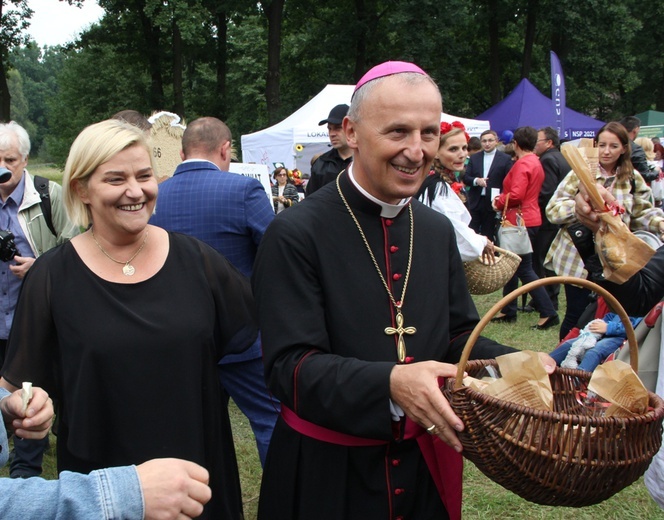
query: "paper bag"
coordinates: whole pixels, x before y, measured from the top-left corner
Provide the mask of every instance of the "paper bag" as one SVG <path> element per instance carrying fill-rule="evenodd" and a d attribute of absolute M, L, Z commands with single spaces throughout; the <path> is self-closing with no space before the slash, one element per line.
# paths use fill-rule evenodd
<path fill-rule="evenodd" d="M 481 391 L 485 394 L 521 405 L 540 410 L 553 410 L 553 394 L 550 383 L 549 377 L 537 353 L 530 351 L 522 351 L 500 356 L 496 358 L 502 377 L 489 384 Z"/>
<path fill-rule="evenodd" d="M 647 410 L 649 398 L 647 390 L 630 365 L 622 361 L 616 360 L 604 363 L 596 368 L 587 388 L 613 404 L 606 410 L 606 416 L 632 416 L 636 414 L 643 414 Z"/>
<path fill-rule="evenodd" d="M 596 186 L 594 177 L 579 148 L 568 145 L 562 147 L 561 151 L 585 188 L 590 198 L 591 207 L 598 213 L 601 220 L 600 227 L 595 236 L 596 250 L 604 269 L 603 274 L 607 280 L 617 283 L 624 283 L 643 267 L 654 254 L 655 250 L 632 233 L 619 216 L 607 210 L 605 203 Z"/>

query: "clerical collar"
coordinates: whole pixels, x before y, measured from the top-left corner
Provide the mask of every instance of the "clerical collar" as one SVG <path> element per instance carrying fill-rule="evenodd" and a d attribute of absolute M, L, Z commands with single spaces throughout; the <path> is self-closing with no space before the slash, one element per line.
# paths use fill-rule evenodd
<path fill-rule="evenodd" d="M 410 202 L 411 198 L 402 199 L 402 201 L 395 205 L 384 202 L 369 194 L 356 180 L 353 175 L 353 164 L 351 163 L 347 169 L 348 175 L 351 182 L 363 196 L 381 207 L 380 216 L 384 218 L 394 218 L 403 210 L 404 206 Z"/>

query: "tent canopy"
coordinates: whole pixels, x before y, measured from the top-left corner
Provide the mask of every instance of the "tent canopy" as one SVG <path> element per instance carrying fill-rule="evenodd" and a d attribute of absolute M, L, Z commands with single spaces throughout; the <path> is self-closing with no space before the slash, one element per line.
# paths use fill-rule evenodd
<path fill-rule="evenodd" d="M 541 93 L 529 80 L 524 78 L 508 96 L 486 111 L 477 116 L 478 119 L 489 120 L 492 128 L 500 135 L 504 130 L 514 130 L 523 126 L 531 126 L 537 129 L 547 126 L 556 127 L 556 121 L 552 106 L 552 100 Z M 594 137 L 596 131 L 600 129 L 604 123 L 566 107 L 564 110 L 563 131 L 560 139 L 570 140 L 585 137 Z"/>
<path fill-rule="evenodd" d="M 327 85 L 324 89 L 304 105 L 279 123 L 263 130 L 241 137 L 242 159 L 244 163 L 266 164 L 271 170 L 274 163 L 282 163 L 289 169 L 297 168 L 303 173 L 310 174 L 310 164 L 313 157 L 330 149 L 327 127 L 317 125 L 320 121 L 326 118 L 333 107 L 339 104 L 349 104 L 355 85 Z M 484 130 L 489 129 L 489 122 L 462 118 L 442 113 L 441 120 L 449 122 L 458 121 L 462 122 L 471 136 L 479 136 Z"/>
<path fill-rule="evenodd" d="M 651 110 L 646 111 L 635 115 L 641 122 L 641 126 L 664 125 L 664 112 L 662 112 Z"/>

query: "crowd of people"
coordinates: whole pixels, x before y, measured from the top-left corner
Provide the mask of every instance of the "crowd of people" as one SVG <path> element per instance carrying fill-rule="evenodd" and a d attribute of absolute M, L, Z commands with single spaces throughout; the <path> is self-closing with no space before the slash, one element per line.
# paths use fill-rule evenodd
<path fill-rule="evenodd" d="M 205 117 L 189 122 L 182 138 L 181 165 L 158 186 L 145 117 L 130 110 L 85 128 L 72 144 L 61 187 L 28 174 L 29 138 L 17 124 L 0 125 L 0 163 L 11 175 L 0 186 L 0 227 L 13 234 L 15 250 L 0 276 L 6 320 L 0 320 L 0 413 L 0 463 L 9 455 L 4 424 L 14 435 L 16 479 L 0 479 L 2 518 L 28 518 L 37 507 L 44 518 L 243 518 L 240 483 L 228 412 L 231 397 L 250 421 L 263 467 L 259 519 L 461 518 L 462 447 L 456 434 L 465 428 L 440 391 L 440 379 L 454 376 L 465 342 L 480 319 L 465 281 L 463 263 L 480 258 L 495 264 L 498 218 L 526 228 L 532 247 L 502 291 L 554 274 L 586 276 L 589 271 L 569 232 L 579 226 L 594 227 L 595 219 L 579 194 L 579 181 L 560 152 L 555 129 L 523 127 L 499 135 L 491 129 L 472 139 L 461 123 L 440 123 L 442 96 L 433 78 L 412 62 L 385 62 L 369 70 L 356 85 L 350 105 L 336 105 L 319 125 L 327 125 L 332 150 L 314 159 L 307 188 L 297 190 L 286 167 L 275 165 L 269 197 L 258 180 L 230 173 L 232 131 L 217 118 Z M 664 234 L 664 215 L 647 184 L 658 177 L 663 149 L 643 143 L 636 149 L 633 120 L 605 124 L 596 137 L 599 153 L 598 182 L 625 210 L 622 219 L 632 228 Z M 592 369 L 621 337 L 611 316 L 587 324 L 579 322 L 590 300 L 586 290 L 565 286 L 566 309 L 560 332 L 561 348 L 539 356 L 550 374 L 558 362 Z M 528 305 L 508 304 L 494 322 L 515 322 L 518 310 L 540 313 L 532 328 L 540 331 L 560 324 L 558 287 L 533 289 Z M 46 436 L 56 414 L 58 482 L 38 479 Z M 480 336 L 470 356 L 475 359 L 493 358 L 516 349 Z M 639 174 L 631 157 L 641 149 L 649 173 Z M 26 407 L 22 387 L 27 380 L 37 387 Z M 580 341 L 568 337 L 573 328 L 581 332 Z M 662 297 L 658 288 L 647 301 Z"/>

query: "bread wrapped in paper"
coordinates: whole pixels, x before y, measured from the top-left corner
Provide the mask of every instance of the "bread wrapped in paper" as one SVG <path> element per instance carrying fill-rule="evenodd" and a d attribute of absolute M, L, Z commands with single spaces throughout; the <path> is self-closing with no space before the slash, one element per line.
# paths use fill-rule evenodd
<path fill-rule="evenodd" d="M 502 377 L 497 379 L 482 381 L 468 377 L 464 378 L 464 384 L 480 392 L 500 399 L 536 409 L 549 411 L 553 410 L 553 395 L 549 378 L 544 366 L 541 361 L 538 353 L 530 351 L 520 351 L 496 357 Z"/>
<path fill-rule="evenodd" d="M 614 360 L 601 364 L 596 368 L 587 388 L 613 404 L 606 410 L 606 416 L 612 416 L 627 417 L 645 413 L 647 409 L 649 400 L 648 391 L 630 365 L 619 360 Z"/>
<path fill-rule="evenodd" d="M 571 145 L 561 147 L 561 151 L 588 193 L 592 209 L 597 212 L 601 220 L 600 227 L 595 236 L 595 242 L 596 250 L 603 267 L 603 274 L 605 279 L 617 283 L 624 283 L 643 267 L 654 254 L 655 250 L 632 233 L 617 213 L 609 210 L 597 187 L 589 166 L 578 148 Z"/>

